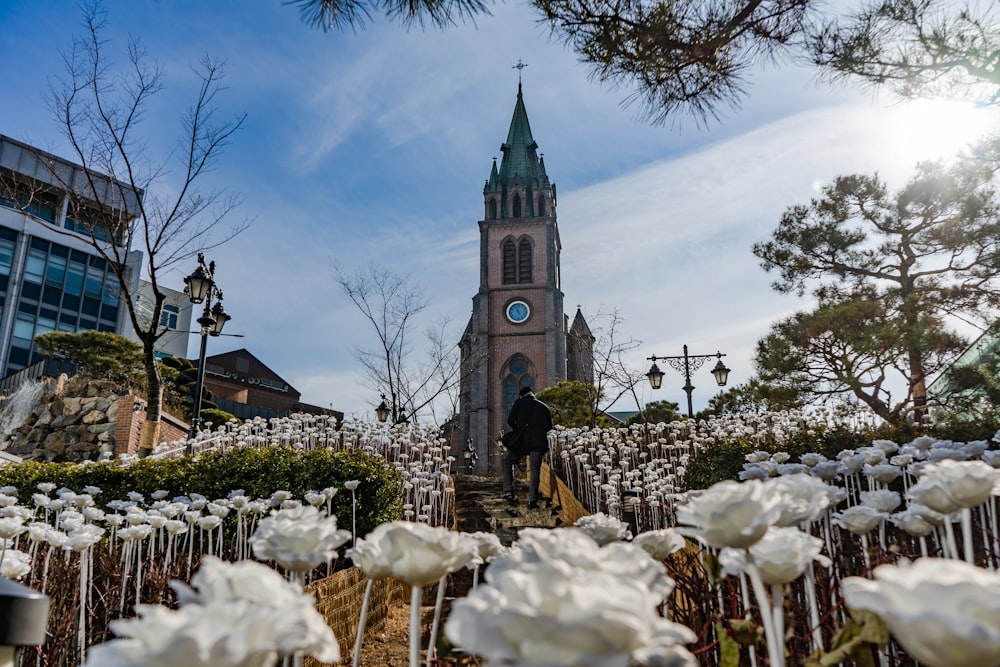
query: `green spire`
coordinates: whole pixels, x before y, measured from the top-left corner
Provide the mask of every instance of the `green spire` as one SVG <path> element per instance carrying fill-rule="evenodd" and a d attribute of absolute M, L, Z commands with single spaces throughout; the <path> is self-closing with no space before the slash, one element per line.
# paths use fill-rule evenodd
<path fill-rule="evenodd" d="M 512 186 L 515 177 L 519 176 L 526 186 L 542 186 L 548 184 L 548 179 L 538 157 L 536 143 L 533 138 L 523 100 L 521 84 L 519 83 L 516 103 L 506 142 L 500 147 L 503 154 L 499 172 L 499 185 L 504 188 Z"/>

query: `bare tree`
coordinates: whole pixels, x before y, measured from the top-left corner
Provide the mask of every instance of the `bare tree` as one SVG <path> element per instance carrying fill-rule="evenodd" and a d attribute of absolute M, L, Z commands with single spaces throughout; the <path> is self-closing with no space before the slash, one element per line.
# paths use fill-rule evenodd
<path fill-rule="evenodd" d="M 388 395 L 393 421 L 416 418 L 417 414 L 428 409 L 434 417 L 437 402 L 445 401 L 454 412 L 457 405 L 459 387 L 462 374 L 459 351 L 449 330 L 450 320 L 442 320 L 424 332 L 425 349 L 418 351 L 414 349 L 413 336 L 419 315 L 427 306 L 421 286 L 405 276 L 399 276 L 372 264 L 350 275 L 335 265 L 333 272 L 335 281 L 374 329 L 378 347 L 355 349 L 354 354 L 365 370 L 366 382 L 373 391 Z"/>
<path fill-rule="evenodd" d="M 164 69 L 150 60 L 138 40 L 128 44 L 126 66 L 118 70 L 106 56 L 103 32 L 108 18 L 97 2 L 84 6 L 83 35 L 75 38 L 63 55 L 65 74 L 50 87 L 50 108 L 83 170 L 83 182 L 69 182 L 63 170 L 52 171 L 69 195 L 68 214 L 74 222 L 74 230 L 60 230 L 86 240 L 108 263 L 115 276 L 134 331 L 142 345 L 147 381 L 147 411 L 140 442 L 140 455 L 149 454 L 158 440 L 163 388 L 154 353 L 155 342 L 167 331 L 160 321 L 165 296 L 160 283 L 166 270 L 230 239 L 250 225 L 246 219 L 223 231 L 221 224 L 239 203 L 238 198 L 220 191 L 206 191 L 197 186 L 201 178 L 210 171 L 232 135 L 244 125 L 244 114 L 222 121 L 216 118 L 215 105 L 223 74 L 221 63 L 206 56 L 193 68 L 200 83 L 195 99 L 182 117 L 180 134 L 168 160 L 157 162 L 152 155 L 152 138 L 163 133 L 158 126 L 143 136 L 143 118 L 151 97 L 162 90 Z M 153 301 L 140 307 L 134 286 L 138 285 L 126 260 L 132 251 L 142 251 L 142 273 L 152 286 Z"/>
<path fill-rule="evenodd" d="M 598 402 L 603 401 L 606 407 L 610 407 L 627 394 L 631 395 L 635 401 L 637 408 L 641 410 L 639 399 L 635 389 L 645 378 L 642 370 L 636 368 L 627 361 L 626 357 L 642 344 L 641 340 L 631 338 L 619 340 L 619 329 L 624 321 L 618 309 L 608 312 L 599 312 L 594 319 L 597 323 L 594 347 L 594 385 L 596 389 L 592 406 L 591 427 L 596 426 L 597 416 L 601 410 Z"/>

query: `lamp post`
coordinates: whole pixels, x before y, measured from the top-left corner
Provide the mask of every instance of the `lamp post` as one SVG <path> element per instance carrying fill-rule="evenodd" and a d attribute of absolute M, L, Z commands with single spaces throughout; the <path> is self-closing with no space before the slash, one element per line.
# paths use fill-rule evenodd
<path fill-rule="evenodd" d="M 393 424 L 398 424 L 405 423 L 409 420 L 403 408 L 397 408 L 395 393 L 392 393 L 391 407 L 386 402 L 386 398 L 385 394 L 381 394 L 381 403 L 376 409 L 376 415 L 380 423 L 385 423 L 391 414 Z"/>
<path fill-rule="evenodd" d="M 657 390 L 661 387 L 664 374 L 655 363 L 659 360 L 666 361 L 669 366 L 685 375 L 685 384 L 683 388 L 687 395 L 688 418 L 693 418 L 692 395 L 694 387 L 691 383 L 691 373 L 696 371 L 709 359 L 714 357 L 718 359 L 717 363 L 711 371 L 720 387 L 726 385 L 730 369 L 723 364 L 721 357 L 726 355 L 720 352 L 704 355 L 689 355 L 686 343 L 683 347 L 683 355 L 677 356 L 653 356 L 646 358 L 654 363 L 646 375 L 653 390 Z"/>
<path fill-rule="evenodd" d="M 463 457 L 465 464 L 465 473 L 470 476 L 475 468 L 478 457 L 473 441 L 469 439 L 466 447 L 463 451 Z"/>
<path fill-rule="evenodd" d="M 194 403 L 187 447 L 188 454 L 193 453 L 193 441 L 200 431 L 202 396 L 204 385 L 206 350 L 208 336 L 216 337 L 220 335 L 224 326 L 231 318 L 222 305 L 223 294 L 214 280 L 215 262 L 211 262 L 206 265 L 203 253 L 198 253 L 198 266 L 193 273 L 185 278 L 185 291 L 193 304 L 204 303 L 203 314 L 197 321 L 200 326 L 200 334 L 201 338 Z"/>

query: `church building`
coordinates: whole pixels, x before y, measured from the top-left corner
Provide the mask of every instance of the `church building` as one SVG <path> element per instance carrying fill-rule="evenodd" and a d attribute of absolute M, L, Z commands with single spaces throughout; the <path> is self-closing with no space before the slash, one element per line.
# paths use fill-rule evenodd
<path fill-rule="evenodd" d="M 557 222 L 556 187 L 549 178 L 530 128 L 519 82 L 517 98 L 506 141 L 501 146 L 502 158 L 498 169 L 495 157 L 484 191 L 484 214 L 480 223 L 480 281 L 469 322 L 460 342 L 462 366 L 459 429 L 476 454 L 475 472 L 493 472 L 500 469 L 498 437 L 506 427 L 506 417 L 521 387 L 530 386 L 537 392 L 567 379 L 593 383 L 593 336 L 579 308 L 571 324 L 564 310 L 564 296 L 561 290 L 560 255 L 562 249 Z"/>

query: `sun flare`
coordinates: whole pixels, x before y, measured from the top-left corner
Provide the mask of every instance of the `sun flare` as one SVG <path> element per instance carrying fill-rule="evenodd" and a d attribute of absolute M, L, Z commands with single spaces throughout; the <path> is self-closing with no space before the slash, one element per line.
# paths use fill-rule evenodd
<path fill-rule="evenodd" d="M 899 152 L 899 156 L 912 164 L 917 161 L 951 157 L 989 133 L 1000 130 L 998 111 L 993 108 L 978 107 L 970 103 L 933 100 L 917 100 L 902 103 L 892 109 L 893 115 L 891 143 Z"/>

